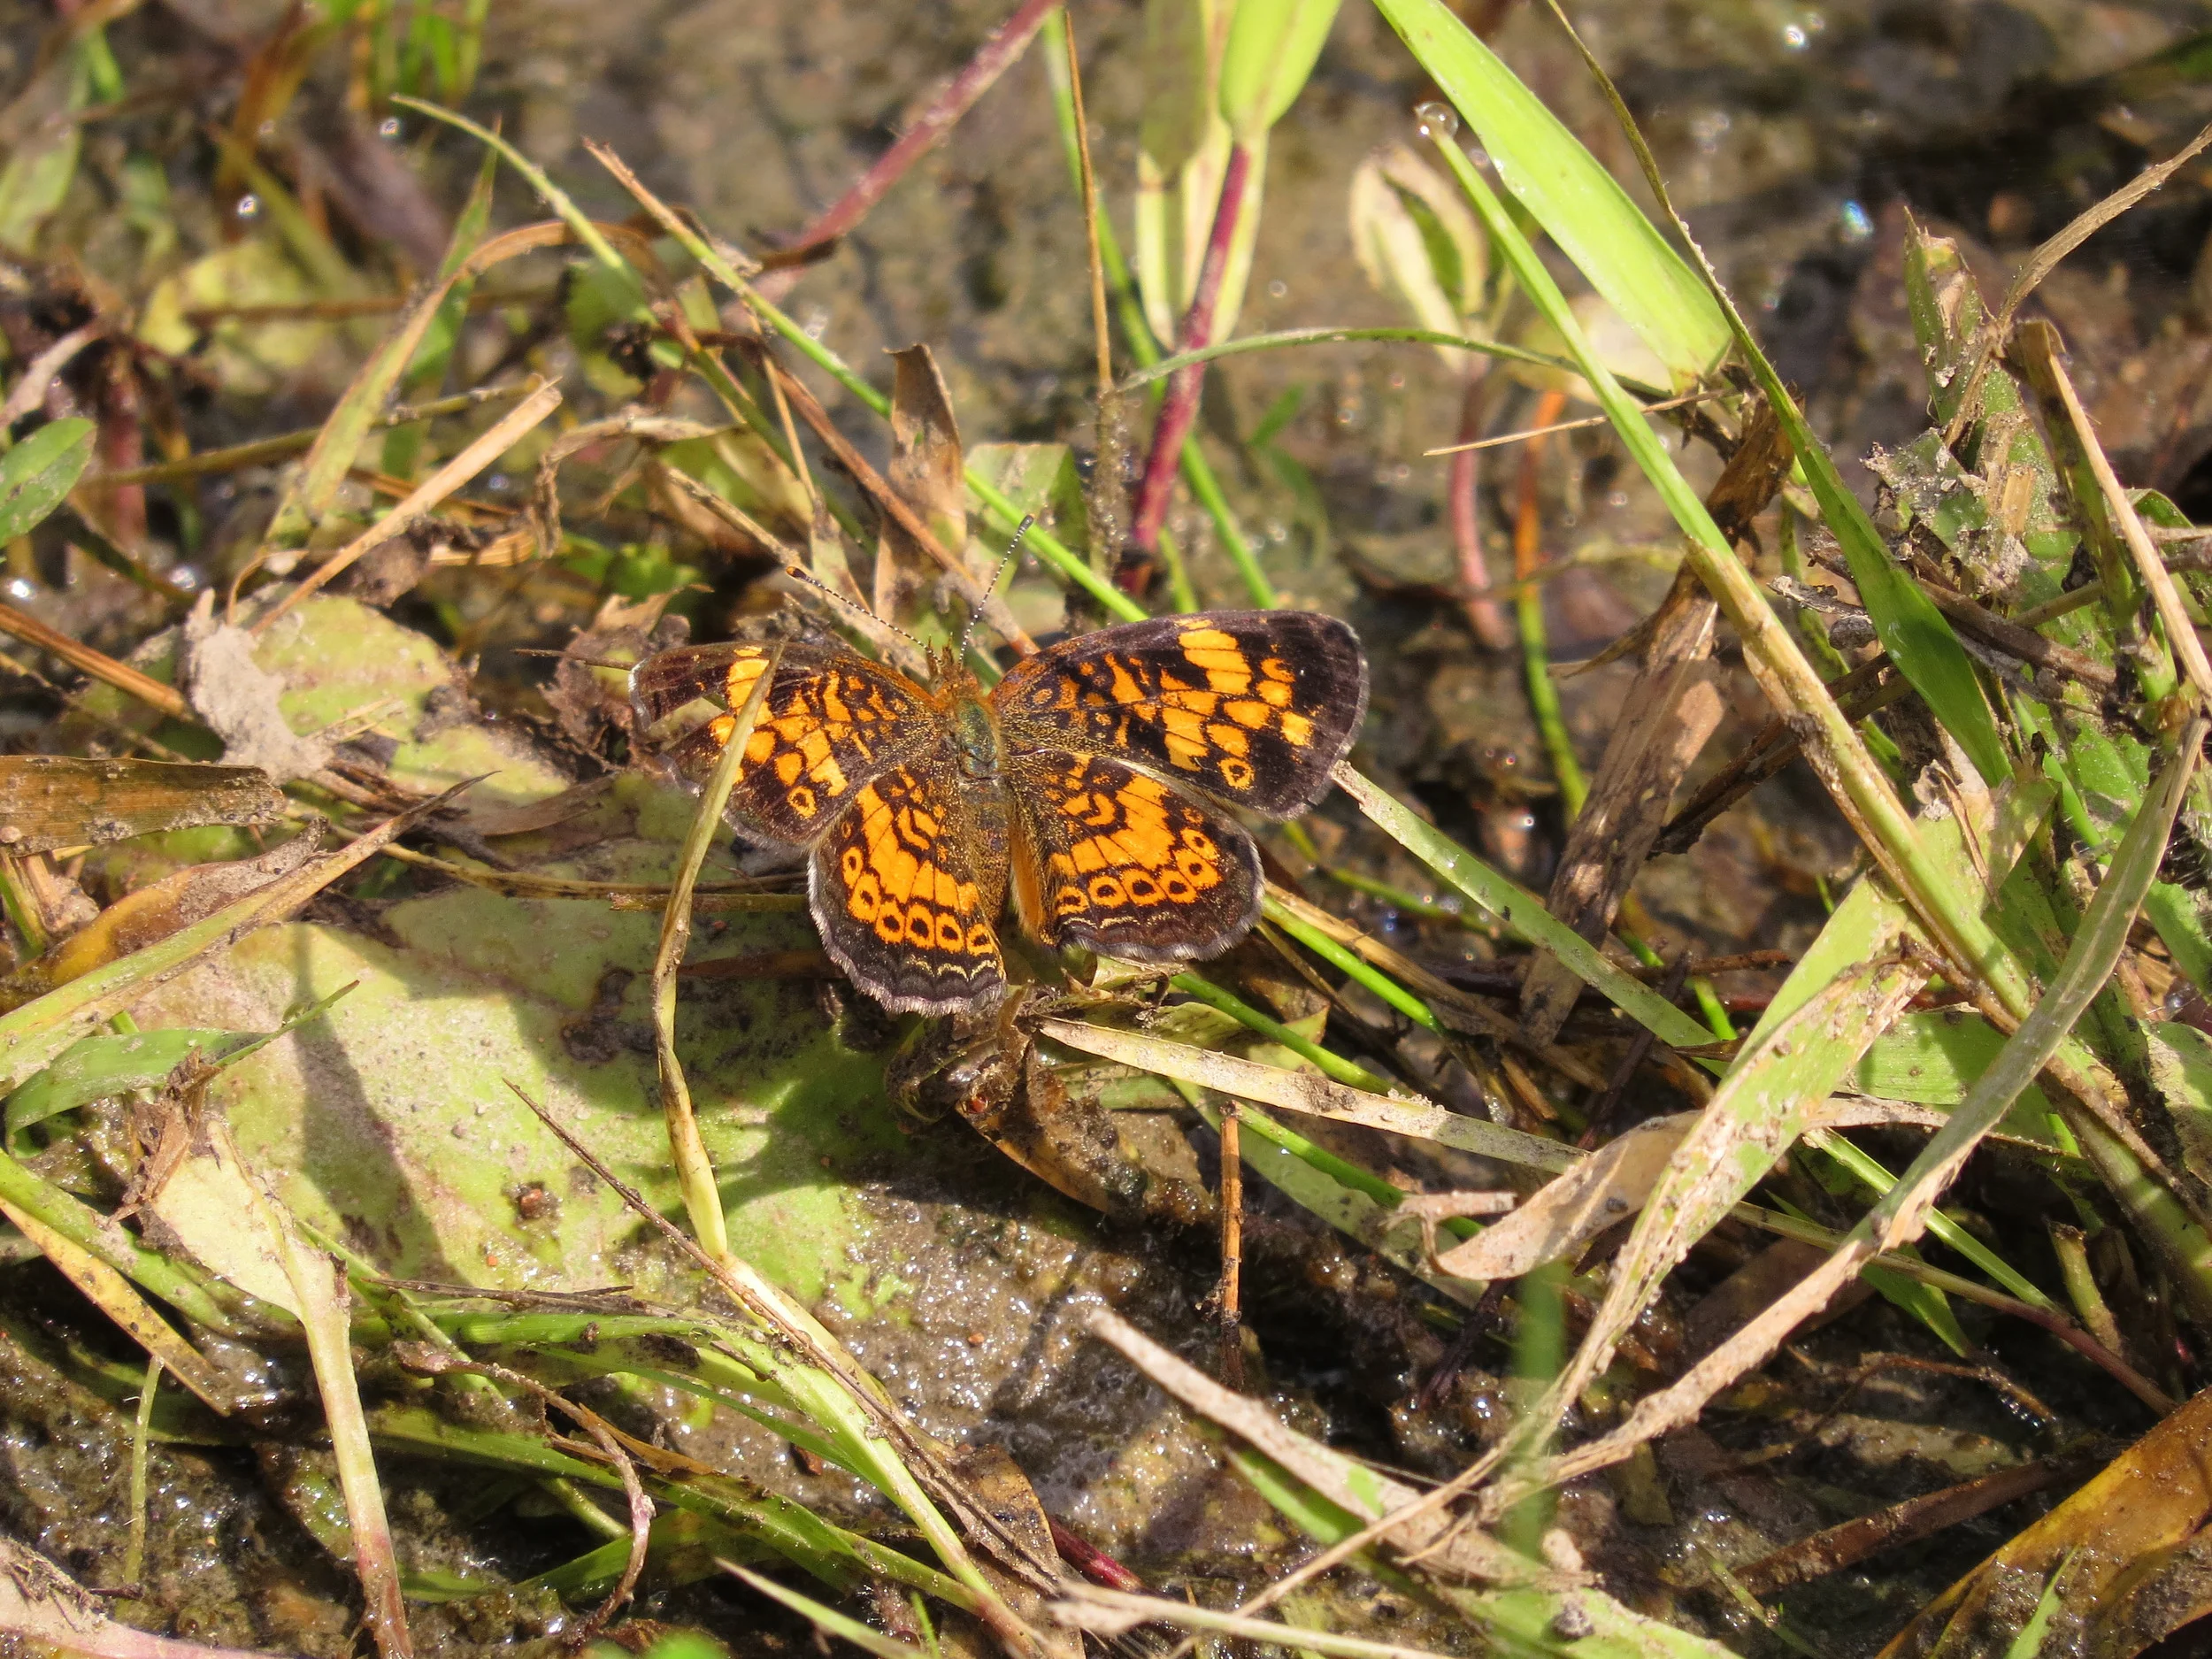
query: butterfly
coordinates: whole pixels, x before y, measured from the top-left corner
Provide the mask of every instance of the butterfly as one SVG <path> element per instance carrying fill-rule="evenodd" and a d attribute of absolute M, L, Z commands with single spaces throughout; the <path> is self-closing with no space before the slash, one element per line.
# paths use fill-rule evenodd
<path fill-rule="evenodd" d="M 987 692 L 954 651 L 933 656 L 927 686 L 841 644 L 734 642 L 675 649 L 643 659 L 631 672 L 631 693 L 645 734 L 671 738 L 663 753 L 689 778 L 713 769 L 760 677 L 772 672 L 729 798 L 729 818 L 752 835 L 808 849 L 810 908 L 829 956 L 856 986 L 894 1012 L 980 1012 L 999 1002 L 1009 982 L 999 929 L 1007 903 L 1033 938 L 1147 964 L 1214 956 L 1239 941 L 1258 918 L 1263 880 L 1256 846 L 1230 810 L 1279 819 L 1297 815 L 1320 798 L 1359 730 L 1368 698 L 1367 662 L 1348 625 L 1312 612 L 1279 610 L 1201 613 L 1121 624 L 1069 638 L 1019 661 Z"/>

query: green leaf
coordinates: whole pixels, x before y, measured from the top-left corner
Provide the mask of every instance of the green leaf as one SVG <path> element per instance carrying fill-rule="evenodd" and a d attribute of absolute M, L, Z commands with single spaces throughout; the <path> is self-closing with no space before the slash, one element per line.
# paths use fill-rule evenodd
<path fill-rule="evenodd" d="M 1339 0 L 1239 0 L 1220 68 L 1220 111 L 1240 143 L 1251 144 L 1281 119 L 1308 80 L 1338 11 Z"/>
<path fill-rule="evenodd" d="M 1601 164 L 1441 0 L 1375 0 L 1379 9 L 1479 138 L 1504 185 L 1667 366 L 1680 388 L 1693 383 L 1716 364 L 1729 343 L 1729 326 L 1701 282 Z"/>
<path fill-rule="evenodd" d="M 0 457 L 0 544 L 21 535 L 43 520 L 64 501 L 89 462 L 95 436 L 95 423 L 86 419 L 70 418 L 49 422 Z"/>
<path fill-rule="evenodd" d="M 219 1058 L 254 1041 L 253 1034 L 217 1030 L 180 1028 L 119 1034 L 96 1034 L 82 1039 L 14 1092 L 5 1106 L 5 1135 L 11 1156 L 27 1156 L 19 1138 L 30 1126 L 96 1101 L 134 1090 L 157 1087 L 196 1049 L 208 1059 Z"/>

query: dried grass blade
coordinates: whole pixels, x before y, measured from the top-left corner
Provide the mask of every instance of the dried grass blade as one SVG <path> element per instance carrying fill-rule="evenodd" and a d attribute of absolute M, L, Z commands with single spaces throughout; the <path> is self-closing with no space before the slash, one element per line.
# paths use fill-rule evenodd
<path fill-rule="evenodd" d="M 726 1226 L 712 1166 L 697 1127 L 688 1088 L 675 1048 L 676 980 L 690 937 L 692 894 L 708 848 L 723 822 L 723 813 L 781 656 L 780 643 L 772 647 L 767 661 L 741 707 L 732 712 L 721 754 L 703 788 L 680 852 L 677 872 L 665 904 L 651 984 L 659 1084 L 672 1155 L 693 1228 L 703 1249 L 718 1262 L 731 1259 Z"/>
<path fill-rule="evenodd" d="M 2150 539 L 2130 496 L 2119 481 L 2061 359 L 2056 330 L 2039 321 L 2022 329 L 2022 349 L 2034 375 L 2047 379 L 2061 402 L 2106 502 L 2108 512 L 2123 536 L 2139 573 L 2152 596 L 2171 649 L 2199 698 L 2212 702 L 2212 667 L 2164 558 Z M 2197 149 L 2212 141 L 2212 127 L 2197 142 Z"/>
<path fill-rule="evenodd" d="M 204 1403 L 220 1416 L 229 1416 L 234 1403 L 233 1392 L 194 1348 L 133 1289 L 127 1279 L 109 1263 L 48 1225 L 30 1212 L 0 1198 L 0 1210 L 51 1264 L 150 1354 L 154 1362 L 173 1374 Z"/>
<path fill-rule="evenodd" d="M 282 1263 L 297 1304 L 331 1440 L 365 1601 L 365 1618 L 383 1659 L 411 1659 L 413 1644 L 406 1619 L 399 1566 L 371 1446 L 367 1422 L 353 1367 L 342 1267 L 336 1261 L 305 1245 L 274 1194 L 257 1180 L 250 1183 L 255 1201 L 282 1255 Z"/>
<path fill-rule="evenodd" d="M 2212 724 L 2200 714 L 2183 734 L 2179 751 L 2148 793 L 2087 910 L 2055 980 L 1893 1189 L 1876 1204 L 1826 1263 L 1666 1389 L 1645 1398 L 1615 1433 L 1557 1460 L 1544 1478 L 1555 1482 L 1618 1462 L 1640 1444 L 1694 1418 L 1712 1395 L 1770 1356 L 1799 1321 L 1818 1309 L 1873 1256 L 1916 1240 L 1936 1201 L 1970 1154 L 2059 1048 L 2115 968 L 2140 903 L 2155 876 L 2174 821 Z"/>
<path fill-rule="evenodd" d="M 1575 1164 L 1579 1155 L 1559 1143 L 1422 1102 L 1374 1094 L 1307 1072 L 1290 1071 L 1147 1035 L 1058 1018 L 1039 1019 L 1036 1032 L 1067 1047 L 1186 1083 L 1291 1110 L 1445 1144 L 1470 1153 L 1532 1168 L 1557 1171 Z"/>
<path fill-rule="evenodd" d="M 253 624 L 250 632 L 260 638 L 273 624 L 367 553 L 409 529 L 548 418 L 563 400 L 557 384 L 548 381 L 439 469 L 365 532 L 329 557 Z"/>

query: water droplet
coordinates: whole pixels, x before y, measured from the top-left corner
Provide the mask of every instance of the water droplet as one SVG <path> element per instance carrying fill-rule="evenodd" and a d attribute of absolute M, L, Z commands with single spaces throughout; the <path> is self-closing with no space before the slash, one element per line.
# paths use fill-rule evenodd
<path fill-rule="evenodd" d="M 503 472 L 493 472 L 487 480 L 488 488 L 494 492 L 503 491 L 508 488 L 511 480 L 508 476 Z"/>
<path fill-rule="evenodd" d="M 1870 218 L 1863 205 L 1855 200 L 1847 200 L 1839 210 L 1839 228 L 1843 239 L 1848 242 L 1864 242 L 1873 234 L 1874 227 Z"/>
<path fill-rule="evenodd" d="M 1431 100 L 1417 105 L 1414 111 L 1420 136 L 1448 142 L 1456 137 L 1461 125 L 1457 113 L 1445 102 Z"/>
<path fill-rule="evenodd" d="M 1288 292 L 1287 283 L 1282 280 L 1278 279 L 1269 281 L 1267 291 L 1270 296 L 1279 300 L 1286 297 Z"/>
<path fill-rule="evenodd" d="M 1782 39 L 1786 49 L 1794 51 L 1802 50 L 1808 42 L 1809 37 L 1806 29 L 1800 24 L 1793 23 L 1785 27 L 1782 31 Z"/>
<path fill-rule="evenodd" d="M 34 583 L 20 576 L 9 579 L 6 584 L 6 591 L 11 598 L 20 600 L 31 599 L 37 591 Z"/>
<path fill-rule="evenodd" d="M 258 216 L 261 207 L 257 196 L 251 193 L 241 196 L 234 210 L 237 217 L 242 219 L 250 219 Z"/>
<path fill-rule="evenodd" d="M 173 568 L 167 574 L 171 582 L 184 592 L 195 592 L 200 588 L 204 580 L 200 572 L 194 567 L 188 565 L 180 565 Z"/>
<path fill-rule="evenodd" d="M 378 129 L 379 135 L 387 141 L 396 140 L 399 137 L 402 130 L 400 119 L 396 117 L 388 117 L 380 123 Z"/>

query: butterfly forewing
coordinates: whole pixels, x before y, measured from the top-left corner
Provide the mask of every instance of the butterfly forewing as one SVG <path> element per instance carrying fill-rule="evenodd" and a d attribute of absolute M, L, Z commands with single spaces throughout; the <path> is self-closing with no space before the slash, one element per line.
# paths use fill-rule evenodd
<path fill-rule="evenodd" d="M 892 766 L 926 753 L 941 736 L 943 717 L 927 694 L 901 674 L 844 649 L 785 641 L 730 798 L 734 816 L 773 840 L 805 845 L 819 837 L 864 785 Z M 764 670 L 772 648 L 754 642 L 680 648 L 648 657 L 632 671 L 632 692 L 645 741 L 695 781 L 711 770 L 732 731 L 733 719 Z"/>
<path fill-rule="evenodd" d="M 1204 613 L 1117 626 L 1064 641 L 1017 664 L 993 692 L 990 701 L 1010 751 L 1057 750 L 1122 759 L 1229 803 L 1271 817 L 1292 816 L 1318 799 L 1357 732 L 1367 699 L 1367 670 L 1356 636 L 1347 624 L 1313 613 L 1280 611 Z"/>

